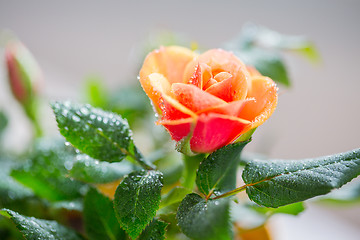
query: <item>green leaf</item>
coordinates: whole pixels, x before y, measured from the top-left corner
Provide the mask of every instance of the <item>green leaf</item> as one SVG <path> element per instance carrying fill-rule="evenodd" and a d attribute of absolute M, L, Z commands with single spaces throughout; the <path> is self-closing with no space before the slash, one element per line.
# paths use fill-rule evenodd
<path fill-rule="evenodd" d="M 299 214 L 305 210 L 305 208 L 302 202 L 295 203 L 277 208 L 268 208 L 257 205 L 253 203 L 239 203 L 231 202 L 231 219 L 244 229 L 254 229 L 259 227 L 265 224 L 268 219 L 275 214 L 286 214 L 295 216 Z"/>
<path fill-rule="evenodd" d="M 95 75 L 91 75 L 86 78 L 85 83 L 85 90 L 86 102 L 87 102 L 96 107 L 98 107 L 103 108 L 107 106 L 109 94 L 106 89 L 103 81 L 100 77 Z"/>
<path fill-rule="evenodd" d="M 236 174 L 239 161 L 240 154 L 245 146 L 249 141 L 239 142 L 234 144 L 228 145 L 218 150 L 211 154 L 201 162 L 198 170 L 196 179 L 196 183 L 200 191 L 207 196 L 210 196 L 213 192 L 217 195 L 231 190 L 236 187 Z"/>
<path fill-rule="evenodd" d="M 352 182 L 346 185 L 340 189 L 335 190 L 328 194 L 318 199 L 321 203 L 325 202 L 325 203 L 346 204 L 352 204 L 352 203 L 356 204 L 360 202 L 360 185 L 359 181 L 355 181 L 357 182 Z"/>
<path fill-rule="evenodd" d="M 268 216 L 270 216 L 274 214 L 284 214 L 293 215 L 295 216 L 299 214 L 305 210 L 305 206 L 304 206 L 303 202 L 299 202 L 291 204 L 276 208 L 268 208 L 257 205 L 252 205 L 252 208 L 258 212 L 264 214 Z"/>
<path fill-rule="evenodd" d="M 262 75 L 267 76 L 274 80 L 276 82 L 288 87 L 291 85 L 283 58 L 281 56 L 278 52 L 270 50 L 261 49 L 254 47 L 238 52 L 234 52 L 248 65 L 254 66 Z"/>
<path fill-rule="evenodd" d="M 249 162 L 253 161 L 255 159 L 261 160 L 265 160 L 269 159 L 268 157 L 262 154 L 258 153 L 250 152 L 246 151 L 242 153 L 240 159 L 240 165 L 243 166 L 244 166 Z"/>
<path fill-rule="evenodd" d="M 310 40 L 303 36 L 293 35 L 286 35 L 269 29 L 265 27 L 250 23 L 246 23 L 243 27 L 240 34 L 235 38 L 225 44 L 225 48 L 238 51 L 243 51 L 252 48 L 257 48 L 273 50 L 279 53 L 282 51 L 293 51 L 305 56 L 308 60 L 315 63 L 320 60 L 320 56 L 316 49 L 314 44 Z"/>
<path fill-rule="evenodd" d="M 20 231 L 18 230 L 13 222 L 2 216 L 0 216 L 0 238 L 6 240 L 13 240 L 24 239 L 24 238 Z"/>
<path fill-rule="evenodd" d="M 152 159 L 156 159 L 156 161 L 152 161 L 157 167 L 157 169 L 163 173 L 164 186 L 165 185 L 171 185 L 177 182 L 178 182 L 182 175 L 183 171 L 182 154 L 181 154 L 176 151 L 174 151 L 166 152 L 162 150 L 157 150 L 159 151 L 154 152 L 149 156 L 146 157 L 150 161 L 152 157 Z"/>
<path fill-rule="evenodd" d="M 314 44 L 310 42 L 306 42 L 308 43 L 304 43 L 304 45 L 298 47 L 293 49 L 290 49 L 304 56 L 309 60 L 314 63 L 316 63 L 321 62 L 321 58 L 319 53 L 316 48 Z"/>
<path fill-rule="evenodd" d="M 127 174 L 133 171 L 135 168 L 131 163 L 123 161 L 124 162 L 118 162 L 110 163 L 96 160 L 86 155 L 82 154 L 77 156 L 76 155 L 76 160 L 71 167 L 69 171 L 69 176 L 80 181 L 88 183 L 107 183 L 112 182 L 123 177 Z"/>
<path fill-rule="evenodd" d="M 352 151 L 314 159 L 296 160 L 253 160 L 246 165 L 242 176 L 245 183 L 247 184 L 246 191 L 250 199 L 259 204 L 268 207 L 277 207 L 305 200 L 317 196 L 329 193 L 333 189 L 339 188 L 360 174 L 360 149 Z"/>
<path fill-rule="evenodd" d="M 181 231 L 178 225 L 178 222 L 176 218 L 176 213 L 178 209 L 178 205 L 181 203 L 172 205 L 170 206 L 177 206 L 173 211 L 166 213 L 163 214 L 159 213 L 161 210 L 156 214 L 160 216 L 159 217 L 160 219 L 169 224 L 166 229 L 166 236 L 165 234 L 166 239 L 175 239 L 173 240 L 188 239 L 182 234 L 178 234 L 182 232 Z M 179 235 L 183 235 L 182 238 L 180 237 L 179 236 Z"/>
<path fill-rule="evenodd" d="M 110 240 L 123 239 L 125 240 L 125 232 L 121 229 L 119 224 L 116 218 L 113 206 L 113 202 L 105 196 L 101 194 L 95 189 L 90 189 L 84 199 L 84 216 L 85 228 L 89 239 L 106 239 Z"/>
<path fill-rule="evenodd" d="M 1 136 L 8 123 L 8 120 L 5 114 L 1 111 L 0 112 L 0 136 Z"/>
<path fill-rule="evenodd" d="M 3 206 L 8 203 L 17 200 L 19 200 L 34 196 L 33 192 L 16 181 L 10 176 L 9 175 L 12 167 L 15 165 L 13 159 L 9 159 L 1 157 L 0 160 L 0 167 L 1 165 L 0 172 L 0 206 Z"/>
<path fill-rule="evenodd" d="M 288 87 L 291 85 L 286 69 L 283 58 L 281 56 L 282 51 L 292 51 L 300 54 L 304 56 L 313 63 L 320 61 L 320 57 L 313 43 L 304 37 L 302 36 L 285 35 L 251 23 L 249 23 L 244 25 L 240 34 L 235 38 L 225 44 L 225 48 L 233 51 L 248 65 L 252 65 L 263 75 L 271 78 L 278 83 Z"/>
<path fill-rule="evenodd" d="M 109 98 L 107 105 L 107 109 L 108 109 L 117 113 L 128 120 L 131 126 L 137 121 L 142 120 L 147 117 L 150 112 L 152 117 L 152 109 L 148 98 L 137 80 L 137 84 L 125 87 L 122 87 L 113 92 Z"/>
<path fill-rule="evenodd" d="M 159 206 L 161 197 L 160 194 L 162 186 L 162 173 L 157 171 L 146 171 L 142 171 L 134 172 L 125 177 L 118 187 L 115 193 L 114 206 L 116 215 L 120 225 L 132 239 L 135 239 L 150 222 L 154 217 Z"/>
<path fill-rule="evenodd" d="M 252 206 L 248 204 L 231 202 L 230 207 L 230 214 L 232 221 L 236 223 L 244 229 L 255 229 L 265 224 L 266 221 L 268 217 L 262 213 L 256 211 Z"/>
<path fill-rule="evenodd" d="M 168 224 L 162 221 L 155 219 L 145 228 L 145 229 L 141 234 L 139 238 L 139 240 L 164 240 L 165 238 L 165 231 Z"/>
<path fill-rule="evenodd" d="M 29 188 L 32 189 L 35 194 L 50 201 L 68 200 L 81 197 L 83 192 L 87 187 L 86 185 L 74 179 L 66 178 L 68 172 L 67 168 L 74 162 L 74 154 L 66 151 L 64 143 L 59 143 L 48 140 L 44 140 L 37 143 L 33 152 L 25 163 L 23 163 L 11 171 L 11 176 L 24 185 Z"/>
<path fill-rule="evenodd" d="M 69 102 L 56 102 L 52 105 L 61 134 L 75 147 L 91 157 L 104 161 L 113 162 L 117 162 L 128 156 L 142 163 L 144 158 L 142 156 L 135 146 L 131 137 L 132 133 L 126 120 L 122 119 L 119 115 L 110 112 L 106 112 L 88 105 L 82 105 Z"/>
<path fill-rule="evenodd" d="M 292 51 L 297 52 L 303 55 L 309 60 L 313 62 L 318 62 L 320 59 L 319 53 L 317 51 L 313 43 L 303 36 L 288 35 L 282 34 L 264 27 L 260 27 L 258 26 L 256 30 L 257 32 L 253 43 L 264 48 L 271 49 L 288 50 Z"/>
<path fill-rule="evenodd" d="M 165 195 L 163 195 L 161 199 L 160 208 L 166 207 L 171 205 L 182 201 L 187 194 L 191 193 L 191 190 L 188 189 L 183 187 L 174 187 L 170 192 Z"/>
<path fill-rule="evenodd" d="M 95 107 L 101 108 L 105 110 L 115 112 L 119 114 L 130 123 L 133 127 L 133 123 L 141 119 L 142 121 L 146 114 L 152 112 L 151 105 L 150 107 L 149 101 L 146 95 L 142 89 L 139 83 L 135 81 L 137 84 L 129 86 L 123 86 L 120 88 L 110 92 L 106 89 L 102 80 L 99 76 L 93 75 L 95 76 L 90 76 L 86 79 L 85 92 L 85 96 L 86 102 Z"/>
<path fill-rule="evenodd" d="M 195 193 L 187 195 L 181 203 L 179 207 L 177 215 L 178 223 L 183 233 L 190 238 L 196 240 L 216 240 L 221 239 L 223 240 L 232 239 L 229 214 L 229 199 L 225 198 L 216 200 L 209 200 L 207 201 Z"/>
<path fill-rule="evenodd" d="M 38 217 L 44 216 L 44 214 L 48 212 L 48 206 L 47 202 L 43 200 L 36 197 L 33 191 L 17 181 L 12 177 L 10 175 L 12 168 L 16 166 L 19 162 L 15 158 L 8 156 L 0 156 L 0 208 L 8 208 L 26 215 L 30 215 Z M 16 228 L 7 226 L 14 225 L 6 220 L 5 222 L 0 220 L 0 239 L 4 238 L 3 233 L 13 228 L 12 234 L 20 234 Z M 6 228 L 3 224 L 7 225 Z M 7 229 L 3 231 L 2 229 Z"/>
<path fill-rule="evenodd" d="M 0 214 L 11 219 L 16 225 L 19 231 L 24 235 L 25 239 L 30 240 L 46 240 L 50 239 L 57 240 L 57 239 L 61 240 L 65 239 L 70 240 L 84 239 L 73 230 L 62 225 L 61 225 L 55 221 L 44 220 L 31 217 L 27 217 L 10 210 L 6 209 L 1 209 Z"/>
<path fill-rule="evenodd" d="M 305 209 L 302 203 L 298 203 L 292 204 L 274 209 L 275 208 L 270 208 L 262 207 L 253 203 L 243 203 L 245 202 L 239 203 L 231 202 L 231 210 L 230 212 L 232 221 L 240 226 L 245 230 L 252 230 L 264 225 L 272 215 L 277 214 L 299 215 Z"/>
<path fill-rule="evenodd" d="M 82 199 L 74 199 L 76 200 L 64 201 L 59 201 L 51 203 L 50 207 L 51 207 L 52 210 L 59 210 L 63 209 L 69 211 L 75 211 L 82 212 L 83 210 L 83 203 Z"/>

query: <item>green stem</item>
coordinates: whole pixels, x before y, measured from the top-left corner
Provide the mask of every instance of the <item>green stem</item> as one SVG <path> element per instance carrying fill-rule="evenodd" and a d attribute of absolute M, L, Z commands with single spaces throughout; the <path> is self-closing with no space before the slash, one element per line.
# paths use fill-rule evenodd
<path fill-rule="evenodd" d="M 43 136 L 43 132 L 41 127 L 38 121 L 36 120 L 37 121 L 32 121 L 35 133 L 35 138 L 39 138 Z"/>
<path fill-rule="evenodd" d="M 248 187 L 250 187 L 259 184 L 263 182 L 268 181 L 276 177 L 281 176 L 279 175 L 275 175 L 277 176 L 272 176 L 261 180 L 257 182 L 252 183 L 244 185 L 240 187 L 225 193 L 215 197 L 212 199 L 217 199 L 231 196 L 236 194 L 244 190 Z"/>
<path fill-rule="evenodd" d="M 155 166 L 151 163 L 147 161 L 136 147 L 135 145 L 134 148 L 134 154 L 129 155 L 139 164 L 145 169 L 148 170 L 152 170 L 156 169 L 156 166 Z"/>
<path fill-rule="evenodd" d="M 43 136 L 43 132 L 41 126 L 39 122 L 39 118 L 38 109 L 39 103 L 38 99 L 32 99 L 30 100 L 24 104 L 23 103 L 24 110 L 27 116 L 31 122 L 34 129 L 35 136 L 33 137 L 38 138 Z"/>
<path fill-rule="evenodd" d="M 225 198 L 226 197 L 234 195 L 244 190 L 245 190 L 248 185 L 245 185 L 240 187 L 225 193 L 215 197 L 213 199 Z"/>
<path fill-rule="evenodd" d="M 183 175 L 182 178 L 181 182 L 184 187 L 192 190 L 194 187 L 195 182 L 196 178 L 196 172 L 198 168 L 201 161 L 205 158 L 205 154 L 197 154 L 199 155 L 191 156 L 183 155 L 184 165 Z"/>

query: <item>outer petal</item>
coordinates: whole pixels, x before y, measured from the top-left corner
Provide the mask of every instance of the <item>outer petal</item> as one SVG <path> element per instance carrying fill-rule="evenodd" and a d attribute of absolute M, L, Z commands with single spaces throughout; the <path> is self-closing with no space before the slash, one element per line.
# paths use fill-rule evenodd
<path fill-rule="evenodd" d="M 270 78 L 261 76 L 256 77 L 252 78 L 251 87 L 249 90 L 248 97 L 256 99 L 255 101 L 247 102 L 241 112 L 239 116 L 241 118 L 251 121 L 252 123 L 249 129 L 254 128 L 260 125 L 266 121 L 271 115 L 274 111 L 276 107 L 278 98 L 276 85 Z"/>
<path fill-rule="evenodd" d="M 14 54 L 8 49 L 5 53 L 8 70 L 10 85 L 11 88 L 15 97 L 21 102 L 25 101 L 28 98 L 26 88 L 25 90 L 26 85 L 21 81 L 21 78 Z"/>
<path fill-rule="evenodd" d="M 196 120 L 192 118 L 188 118 L 186 119 L 177 120 L 171 121 L 161 121 L 158 123 L 162 125 L 166 128 L 173 140 L 178 141 L 179 141 L 190 134 L 191 129 L 191 125 L 195 123 L 197 121 Z"/>
<path fill-rule="evenodd" d="M 196 126 L 194 130 L 193 135 L 190 141 L 191 150 L 195 152 L 206 153 L 210 153 L 232 142 L 236 136 L 246 128 L 250 123 L 248 121 L 236 118 L 214 113 L 208 114 L 203 114 L 199 116 Z"/>
<path fill-rule="evenodd" d="M 152 73 L 158 73 L 164 76 L 168 80 L 170 84 L 176 82 L 182 82 L 183 76 L 184 71 L 187 64 L 193 60 L 196 56 L 198 55 L 189 49 L 177 46 L 172 46 L 170 47 L 163 47 L 148 54 L 146 58 L 140 71 L 140 82 L 144 90 L 149 97 L 151 99 L 155 106 L 158 106 L 160 96 L 154 92 L 153 86 L 150 84 L 149 77 Z"/>
<path fill-rule="evenodd" d="M 184 106 L 176 100 L 164 94 L 160 100 L 160 108 L 162 112 L 162 120 L 177 120 L 191 117 L 192 118 L 197 118 L 196 114 Z"/>
<path fill-rule="evenodd" d="M 196 118 L 196 115 L 190 110 L 178 102 L 178 101 L 171 97 L 170 85 L 166 78 L 162 74 L 156 73 L 151 73 L 148 78 L 150 83 L 152 87 L 154 92 L 154 96 L 157 96 L 159 99 L 157 107 L 160 112 L 162 116 L 162 120 L 175 120 L 183 118 L 194 117 Z"/>
<path fill-rule="evenodd" d="M 39 85 L 42 81 L 42 73 L 40 68 L 33 56 L 25 46 L 20 42 L 16 40 L 12 40 L 6 45 L 5 52 L 5 59 L 6 61 L 10 86 L 14 96 L 17 100 L 23 104 L 27 104 L 30 98 L 34 94 L 37 92 Z"/>
<path fill-rule="evenodd" d="M 172 92 L 175 98 L 183 105 L 192 111 L 195 112 L 201 111 L 201 110 L 220 105 L 222 105 L 226 102 L 219 98 L 203 91 L 199 88 L 193 85 L 189 84 L 176 83 L 172 85 Z"/>
<path fill-rule="evenodd" d="M 251 77 L 262 76 L 262 74 L 260 74 L 260 73 L 255 67 L 248 65 L 246 67 Z"/>

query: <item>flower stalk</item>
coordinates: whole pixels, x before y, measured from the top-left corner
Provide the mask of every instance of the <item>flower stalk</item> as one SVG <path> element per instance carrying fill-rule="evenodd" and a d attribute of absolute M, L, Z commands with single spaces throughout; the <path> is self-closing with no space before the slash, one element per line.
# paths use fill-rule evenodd
<path fill-rule="evenodd" d="M 205 154 L 199 154 L 194 156 L 190 156 L 183 154 L 183 160 L 184 164 L 183 175 L 181 181 L 182 186 L 186 187 L 184 188 L 192 189 L 194 188 L 196 176 L 196 172 L 198 168 L 201 161 L 205 158 Z"/>

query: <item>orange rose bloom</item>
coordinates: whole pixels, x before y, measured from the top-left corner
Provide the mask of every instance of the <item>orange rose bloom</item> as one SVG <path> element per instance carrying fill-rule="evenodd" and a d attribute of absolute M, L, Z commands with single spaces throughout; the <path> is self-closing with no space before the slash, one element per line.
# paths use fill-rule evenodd
<path fill-rule="evenodd" d="M 190 140 L 190 147 L 193 152 L 204 153 L 210 153 L 224 146 L 233 142 L 242 134 L 260 125 L 271 116 L 277 105 L 277 87 L 271 79 L 263 76 L 253 68 L 247 68 L 233 53 L 218 49 L 213 49 L 199 55 L 186 48 L 175 46 L 163 47 L 148 54 L 140 71 L 140 83 L 160 115 L 158 123 L 164 126 L 175 141 L 179 141 L 188 136 Z"/>

